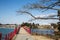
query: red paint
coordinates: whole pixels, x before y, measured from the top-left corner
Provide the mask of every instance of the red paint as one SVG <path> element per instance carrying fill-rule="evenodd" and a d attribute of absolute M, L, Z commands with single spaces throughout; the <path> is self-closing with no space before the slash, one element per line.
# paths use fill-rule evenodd
<path fill-rule="evenodd" d="M 12 40 L 13 38 L 17 33 L 18 31 L 19 33 L 20 27 L 16 27 L 14 30 L 14 31 L 11 32 L 5 36 L 5 40 Z"/>
<path fill-rule="evenodd" d="M 6 35 L 5 38 L 5 40 L 9 40 L 8 35 Z"/>
<path fill-rule="evenodd" d="M 30 28 L 26 27 L 22 27 L 30 34 L 31 34 L 31 32 Z"/>
<path fill-rule="evenodd" d="M 0 40 L 1 40 L 2 36 L 2 33 L 0 33 Z"/>

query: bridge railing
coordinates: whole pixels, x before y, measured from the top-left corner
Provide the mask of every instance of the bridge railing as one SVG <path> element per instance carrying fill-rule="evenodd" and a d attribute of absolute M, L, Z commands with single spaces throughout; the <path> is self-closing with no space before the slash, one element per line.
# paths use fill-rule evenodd
<path fill-rule="evenodd" d="M 5 40 L 12 40 L 15 35 L 19 33 L 20 27 L 17 27 L 14 29 L 15 30 L 11 32 L 7 34 L 6 33 Z"/>
<path fill-rule="evenodd" d="M 30 34 L 31 34 L 31 32 L 30 28 L 26 27 L 22 27 Z"/>
<path fill-rule="evenodd" d="M 2 33 L 0 33 L 0 40 L 2 39 Z"/>

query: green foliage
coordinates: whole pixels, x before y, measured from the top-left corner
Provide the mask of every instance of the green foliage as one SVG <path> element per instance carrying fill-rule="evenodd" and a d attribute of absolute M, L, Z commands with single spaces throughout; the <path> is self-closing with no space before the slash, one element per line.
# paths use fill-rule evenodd
<path fill-rule="evenodd" d="M 22 23 L 21 26 L 26 26 L 30 28 L 34 28 L 32 29 L 37 28 L 39 28 L 35 25 L 37 24 L 32 23 L 34 24 L 30 23 Z"/>

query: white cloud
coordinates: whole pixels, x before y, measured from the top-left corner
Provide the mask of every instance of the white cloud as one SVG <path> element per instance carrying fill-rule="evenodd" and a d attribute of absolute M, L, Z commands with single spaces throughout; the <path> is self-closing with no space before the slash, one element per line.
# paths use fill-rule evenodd
<path fill-rule="evenodd" d="M 47 17 L 55 15 L 58 15 L 55 13 L 51 13 L 47 14 L 41 14 L 34 17 Z"/>

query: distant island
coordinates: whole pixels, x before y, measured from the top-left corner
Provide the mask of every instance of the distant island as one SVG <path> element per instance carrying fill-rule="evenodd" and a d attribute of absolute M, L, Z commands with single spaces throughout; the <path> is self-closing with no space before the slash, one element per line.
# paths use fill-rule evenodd
<path fill-rule="evenodd" d="M 19 25 L 15 24 L 0 24 L 0 28 L 13 28 L 13 29 Z"/>

